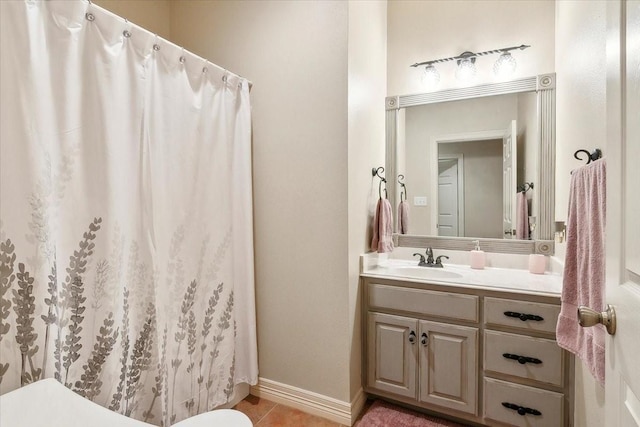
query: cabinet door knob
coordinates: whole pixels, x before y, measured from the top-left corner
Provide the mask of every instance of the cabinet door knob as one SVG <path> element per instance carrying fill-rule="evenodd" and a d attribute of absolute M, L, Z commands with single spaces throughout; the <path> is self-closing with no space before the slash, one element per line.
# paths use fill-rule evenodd
<path fill-rule="evenodd" d="M 616 331 L 616 317 L 614 307 L 608 304 L 605 312 L 598 312 L 582 305 L 578 309 L 578 319 L 580 327 L 590 327 L 600 323 L 605 326 L 607 331 L 610 335 L 614 335 Z"/>
<path fill-rule="evenodd" d="M 536 409 L 524 407 L 519 405 L 507 402 L 502 402 L 502 405 L 506 408 L 516 411 L 519 415 L 524 416 L 528 414 L 538 416 L 542 415 L 542 413 Z"/>
<path fill-rule="evenodd" d="M 416 333 L 413 331 L 411 331 L 409 335 L 409 341 L 411 344 L 415 344 L 416 338 Z"/>
<path fill-rule="evenodd" d="M 529 314 L 522 313 L 509 311 L 504 311 L 504 315 L 508 317 L 518 318 L 522 321 L 526 321 L 530 320 L 537 321 L 542 321 L 545 319 L 542 317 L 537 315 Z"/>
<path fill-rule="evenodd" d="M 517 361 L 521 364 L 531 363 L 534 364 L 540 364 L 543 362 L 539 359 L 525 356 L 522 356 L 514 354 L 504 353 L 503 356 L 505 358 Z"/>
<path fill-rule="evenodd" d="M 421 336 L 421 344 L 425 346 L 429 345 L 428 344 L 428 336 L 427 334 L 423 332 Z"/>

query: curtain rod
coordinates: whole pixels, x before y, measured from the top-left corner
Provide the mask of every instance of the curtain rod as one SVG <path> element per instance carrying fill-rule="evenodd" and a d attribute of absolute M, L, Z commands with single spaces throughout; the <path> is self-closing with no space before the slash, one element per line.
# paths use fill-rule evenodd
<path fill-rule="evenodd" d="M 250 92 L 253 85 L 251 81 L 216 64 L 170 41 L 130 21 L 126 18 L 120 16 L 94 3 L 90 0 L 84 0 L 88 6 L 85 15 L 85 19 L 91 22 L 95 21 L 95 15 L 90 12 L 90 8 L 96 8 L 100 10 L 100 12 L 117 19 L 120 19 L 140 31 L 149 35 L 151 35 L 174 48 L 180 49 L 183 51 L 183 55 L 179 57 L 179 61 L 184 64 L 186 61 L 184 54 L 188 54 L 194 57 L 195 60 L 199 60 L 211 65 L 224 72 L 223 81 L 227 82 L 227 74 L 230 74 L 247 82 Z M 132 35 L 130 31 L 124 30 L 122 35 L 126 38 L 130 38 Z M 153 51 L 159 51 L 161 47 L 158 43 L 153 43 Z M 203 67 L 203 72 L 207 73 L 207 67 Z"/>

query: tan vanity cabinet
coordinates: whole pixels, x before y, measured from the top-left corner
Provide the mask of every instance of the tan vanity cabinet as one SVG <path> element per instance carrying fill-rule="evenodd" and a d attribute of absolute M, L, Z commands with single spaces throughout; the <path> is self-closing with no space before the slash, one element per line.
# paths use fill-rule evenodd
<path fill-rule="evenodd" d="M 484 355 L 484 368 L 486 372 L 494 372 L 517 377 L 555 386 L 562 387 L 563 351 L 557 344 L 555 340 L 520 335 L 495 331 L 485 330 L 484 335 L 485 350 Z"/>
<path fill-rule="evenodd" d="M 489 327 L 499 327 L 516 329 L 524 333 L 533 332 L 537 332 L 555 335 L 557 321 L 560 311 L 560 305 L 516 300 L 507 298 L 484 297 L 484 323 Z"/>
<path fill-rule="evenodd" d="M 485 415 L 488 419 L 501 422 L 508 426 L 535 427 L 555 427 L 562 426 L 563 395 L 559 393 L 488 378 L 484 378 L 484 391 L 485 397 L 484 401 Z"/>
<path fill-rule="evenodd" d="M 567 352 L 559 347 L 555 339 L 555 328 L 561 305 L 530 301 L 523 301 L 506 298 L 485 297 L 484 302 L 484 323 L 483 386 L 484 390 L 483 417 L 488 424 L 535 427 L 555 427 L 570 426 L 572 422 L 572 406 L 570 384 L 571 379 L 570 368 L 572 360 Z"/>
<path fill-rule="evenodd" d="M 478 296 L 369 282 L 365 294 L 367 311 L 366 389 L 384 393 L 395 398 L 407 398 L 422 404 L 473 415 L 477 415 L 479 328 L 473 325 L 479 322 L 479 300 Z"/>
<path fill-rule="evenodd" d="M 417 320 L 409 318 L 378 313 L 368 313 L 368 347 L 367 354 L 369 357 L 368 364 L 367 387 L 414 399 L 417 398 L 416 378 L 417 358 Z"/>
<path fill-rule="evenodd" d="M 504 426 L 557 427 L 572 426 L 572 357 L 555 342 L 555 326 L 560 308 L 559 296 L 529 294 L 490 289 L 376 278 L 363 276 L 364 365 L 363 373 L 366 392 L 462 420 L 489 426 Z"/>
<path fill-rule="evenodd" d="M 478 328 L 427 321 L 419 321 L 419 351 L 420 355 L 419 390 L 419 398 L 420 402 L 441 406 L 467 413 L 476 414 L 477 408 L 477 370 Z"/>

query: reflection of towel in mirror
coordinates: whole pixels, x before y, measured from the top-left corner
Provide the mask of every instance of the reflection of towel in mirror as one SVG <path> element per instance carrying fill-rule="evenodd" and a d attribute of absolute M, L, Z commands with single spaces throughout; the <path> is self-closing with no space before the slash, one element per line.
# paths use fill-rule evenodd
<path fill-rule="evenodd" d="M 400 202 L 398 206 L 398 230 L 400 234 L 408 234 L 409 209 L 409 205 L 406 200 Z"/>
<path fill-rule="evenodd" d="M 380 198 L 377 205 L 373 223 L 373 236 L 371 246 L 371 250 L 380 253 L 384 253 L 393 251 L 392 230 L 392 210 L 390 202 L 386 199 Z"/>
<path fill-rule="evenodd" d="M 529 233 L 528 208 L 526 194 L 525 192 L 518 192 L 516 198 L 516 239 L 529 239 Z"/>
<path fill-rule="evenodd" d="M 605 227 L 606 205 L 606 165 L 604 158 L 573 171 L 571 178 L 567 224 L 567 238 L 561 302 L 561 310 L 556 327 L 557 341 L 560 347 L 564 348 L 577 355 L 588 368 L 599 384 L 604 385 L 605 369 L 605 327 L 599 324 L 588 328 L 579 327 L 577 316 L 577 308 L 582 305 L 600 312 L 605 308 L 604 300 L 605 288 Z"/>

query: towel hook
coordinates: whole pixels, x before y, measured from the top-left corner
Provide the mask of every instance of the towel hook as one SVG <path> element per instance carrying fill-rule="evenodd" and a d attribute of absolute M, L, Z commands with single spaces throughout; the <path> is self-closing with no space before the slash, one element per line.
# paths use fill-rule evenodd
<path fill-rule="evenodd" d="M 593 152 L 589 153 L 587 150 L 583 149 L 577 150 L 574 154 L 574 158 L 578 160 L 588 160 L 586 164 L 588 164 L 601 158 L 602 158 L 602 151 L 598 148 L 596 148 Z M 588 156 L 586 157 L 588 158 L 584 159 L 578 156 L 579 153 L 584 153 Z"/>
<path fill-rule="evenodd" d="M 384 173 L 384 167 L 380 167 L 376 168 L 372 168 L 372 176 L 376 176 L 380 179 L 379 186 L 379 197 L 382 198 L 382 185 L 384 182 L 385 186 L 384 190 L 385 192 L 385 198 L 389 198 L 388 197 L 386 186 L 386 179 L 382 176 L 379 174 Z"/>
<path fill-rule="evenodd" d="M 520 185 L 517 189 L 518 192 L 526 193 L 529 189 L 533 189 L 534 187 L 534 186 L 533 182 L 524 182 L 524 184 Z"/>
<path fill-rule="evenodd" d="M 405 178 L 406 177 L 402 174 L 399 174 L 398 177 L 398 182 L 402 188 L 400 194 L 400 202 L 402 202 L 403 200 L 403 194 L 404 196 L 404 201 L 406 201 L 407 199 L 407 193 L 406 186 L 404 182 L 402 182 Z"/>

